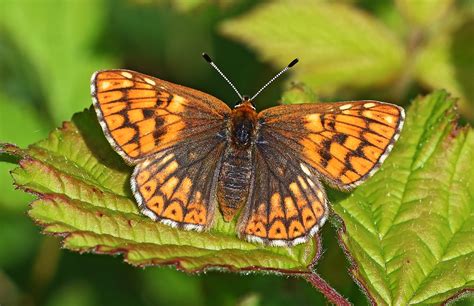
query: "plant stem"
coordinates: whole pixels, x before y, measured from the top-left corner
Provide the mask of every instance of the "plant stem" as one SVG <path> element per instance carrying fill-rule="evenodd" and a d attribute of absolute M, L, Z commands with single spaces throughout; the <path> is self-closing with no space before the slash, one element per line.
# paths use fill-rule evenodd
<path fill-rule="evenodd" d="M 352 304 L 333 288 L 323 279 L 317 274 L 313 272 L 313 273 L 305 277 L 308 282 L 310 283 L 319 291 L 332 303 L 336 305 L 341 305 L 348 306 Z"/>

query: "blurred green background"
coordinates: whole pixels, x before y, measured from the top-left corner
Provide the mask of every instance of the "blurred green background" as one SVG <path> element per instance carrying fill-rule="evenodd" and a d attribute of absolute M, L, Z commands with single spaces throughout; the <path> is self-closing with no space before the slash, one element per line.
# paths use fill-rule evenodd
<path fill-rule="evenodd" d="M 72 114 L 90 106 L 89 77 L 95 70 L 111 68 L 127 68 L 205 91 L 233 105 L 237 100 L 235 93 L 200 56 L 203 51 L 209 53 L 242 93 L 252 94 L 295 56 L 302 61 L 287 75 L 263 92 L 256 102 L 260 109 L 276 104 L 290 81 L 305 81 L 323 101 L 350 99 L 376 99 L 408 106 L 411 98 L 438 88 L 445 88 L 458 98 L 462 123 L 473 123 L 474 116 L 474 2 L 469 0 L 426 0 L 374 1 L 364 0 L 326 1 L 152 0 L 109 1 L 105 0 L 1 0 L 0 5 L 0 141 L 25 146 L 46 136 L 48 132 L 70 118 Z M 25 214 L 32 197 L 13 189 L 8 171 L 14 168 L 14 160 L 0 154 L 0 222 L 0 305 L 317 305 L 327 303 L 325 298 L 302 279 L 256 274 L 245 275 L 217 272 L 188 275 L 167 267 L 134 268 L 122 262 L 122 258 L 88 254 L 77 254 L 60 248 L 59 239 L 41 235 L 40 230 Z M 367 304 L 367 299 L 349 276 L 349 264 L 338 244 L 335 229 L 328 224 L 322 231 L 324 253 L 316 271 L 354 304 Z M 458 304 L 470 304 L 474 300 L 465 297 Z M 302 16 L 306 5 L 308 16 Z"/>

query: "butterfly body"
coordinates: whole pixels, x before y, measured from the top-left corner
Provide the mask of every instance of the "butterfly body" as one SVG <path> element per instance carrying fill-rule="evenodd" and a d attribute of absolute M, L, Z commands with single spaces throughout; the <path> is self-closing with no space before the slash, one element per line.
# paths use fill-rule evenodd
<path fill-rule="evenodd" d="M 402 129 L 404 118 L 404 110 L 396 105 L 375 101 L 354 101 L 275 106 L 257 113 L 250 100 L 245 99 L 232 110 L 219 99 L 205 93 L 133 71 L 116 69 L 96 72 L 91 79 L 91 93 L 98 118 L 107 140 L 128 164 L 135 166 L 131 179 L 131 188 L 141 212 L 152 219 L 181 229 L 202 231 L 210 228 L 215 218 L 215 210 L 219 209 L 226 222 L 238 217 L 237 232 L 240 237 L 249 241 L 278 246 L 289 246 L 305 242 L 320 229 L 326 220 L 329 212 L 328 202 L 321 181 L 342 190 L 350 190 L 374 174 L 390 152 Z"/>
<path fill-rule="evenodd" d="M 231 221 L 240 210 L 247 200 L 252 177 L 252 171 L 254 167 L 254 156 L 257 120 L 257 113 L 249 100 L 237 105 L 232 111 L 229 121 L 227 133 L 229 136 L 226 142 L 226 147 L 222 163 L 219 172 L 219 176 L 217 194 L 219 205 L 225 221 Z"/>

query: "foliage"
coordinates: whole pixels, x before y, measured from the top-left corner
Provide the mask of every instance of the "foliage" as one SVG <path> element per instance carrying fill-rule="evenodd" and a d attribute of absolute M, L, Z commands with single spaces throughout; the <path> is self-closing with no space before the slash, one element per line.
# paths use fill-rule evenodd
<path fill-rule="evenodd" d="M 65 236 L 64 246 L 77 251 L 95 251 L 101 253 L 124 253 L 128 262 L 142 266 L 154 264 L 173 264 L 186 271 L 198 271 L 210 267 L 221 267 L 233 270 L 244 270 L 267 269 L 307 272 L 317 249 L 312 243 L 291 249 L 281 248 L 260 248 L 254 244 L 241 241 L 236 235 L 235 225 L 229 226 L 220 217 L 213 231 L 205 234 L 175 229 L 142 216 L 130 194 L 129 179 L 131 168 L 127 167 L 111 148 L 103 136 L 94 111 L 90 110 L 75 115 L 72 122 L 65 122 L 62 128 L 51 133 L 49 138 L 31 146 L 26 151 L 7 145 L 3 150 L 21 158 L 20 167 L 12 172 L 16 185 L 22 189 L 38 195 L 39 199 L 32 203 L 29 215 L 39 224 L 45 226 L 45 232 Z"/>
<path fill-rule="evenodd" d="M 411 304 L 440 303 L 453 295 L 474 285 L 474 245 L 470 242 L 474 234 L 474 148 L 474 133 L 472 129 L 457 127 L 453 101 L 443 92 L 437 92 L 424 98 L 418 98 L 409 109 L 406 125 L 398 144 L 380 172 L 360 188 L 354 191 L 351 195 L 334 206 L 335 211 L 344 221 L 345 229 L 341 237 L 356 266 L 352 272 L 363 284 L 376 303 L 394 305 Z"/>
<path fill-rule="evenodd" d="M 252 93 L 295 56 L 301 60 L 285 78 L 301 83 L 282 94 L 282 79 L 276 82 L 262 93 L 257 102 L 259 109 L 274 105 L 280 97 L 283 104 L 321 100 L 370 99 L 395 102 L 405 106 L 417 95 L 443 87 L 457 97 L 463 122 L 474 122 L 474 74 L 473 59 L 474 8 L 471 1 L 457 0 L 409 1 L 324 0 L 312 1 L 232 1 L 171 0 L 111 1 L 5 0 L 0 6 L 0 142 L 10 142 L 22 147 L 47 137 L 47 131 L 90 103 L 88 81 L 93 71 L 104 68 L 128 68 L 206 91 L 232 104 L 237 99 L 221 78 L 200 59 L 201 52 L 207 51 L 241 91 Z M 138 232 L 159 227 L 159 232 L 142 232 L 141 241 L 147 241 L 166 258 L 158 233 L 164 233 L 168 242 L 178 233 L 150 222 L 138 215 L 126 185 L 129 169 L 105 144 L 90 113 L 86 110 L 44 140 L 27 149 L 2 148 L 10 152 L 0 156 L 0 305 L 102 305 L 106 304 L 247 305 L 323 304 L 327 299 L 299 278 L 281 278 L 270 273 L 246 275 L 210 272 L 196 276 L 185 275 L 172 269 L 137 269 L 109 257 L 60 251 L 58 239 L 44 238 L 25 214 L 32 196 L 12 188 L 8 173 L 21 158 L 21 167 L 13 174 L 24 186 L 52 196 L 36 199 L 29 214 L 42 222 L 48 232 L 81 229 L 83 235 L 68 235 L 64 246 L 78 250 L 92 250 L 99 242 L 108 247 L 94 251 L 112 252 L 129 237 L 130 248 L 140 236 L 126 237 L 130 220 Z M 472 141 L 471 129 L 455 127 L 456 118 L 451 99 L 439 92 L 419 100 L 408 110 L 408 121 L 399 143 L 379 174 L 349 195 L 329 191 L 335 214 L 331 223 L 346 230 L 338 234 L 351 261 L 347 261 L 337 242 L 335 229 L 327 224 L 323 229 L 322 255 L 316 267 L 318 274 L 356 305 L 368 302 L 356 284 L 361 284 L 374 301 L 383 304 L 402 302 L 437 304 L 464 288 L 472 287 L 472 245 L 461 241 L 472 231 L 472 183 L 468 183 L 472 169 L 466 161 Z M 253 261 L 262 267 L 306 271 L 315 249 L 308 255 L 265 249 L 242 243 L 253 255 L 263 251 L 268 261 Z M 196 269 L 207 261 L 232 264 L 235 269 L 249 266 L 243 259 L 248 253 L 224 259 L 223 252 L 210 251 L 201 262 L 196 258 L 184 258 L 185 269 Z M 233 228 L 215 228 L 215 241 L 222 239 L 232 247 L 237 244 Z M 61 146 L 63 136 L 82 144 L 80 153 L 98 153 L 87 161 L 70 147 Z M 149 263 L 151 253 L 130 253 L 128 259 L 133 264 Z M 454 303 L 471 306 L 474 299 L 468 295 Z M 98 227 L 98 212 L 103 213 L 104 228 Z M 74 224 L 73 212 L 85 218 Z M 169 250 L 179 250 L 182 244 L 174 243 Z M 349 264 L 356 283 L 351 280 L 347 271 Z M 101 195 L 117 202 L 100 202 Z M 86 140 L 98 145 L 94 151 Z M 464 265 L 464 274 L 455 274 Z M 98 235 L 103 229 L 109 236 Z"/>
<path fill-rule="evenodd" d="M 229 21 L 223 24 L 222 31 L 226 34 L 244 41 L 254 48 L 261 51 L 263 60 L 271 60 L 280 66 L 284 66 L 295 51 L 304 64 L 293 72 L 296 78 L 311 85 L 322 93 L 329 94 L 335 91 L 340 85 L 361 86 L 373 85 L 392 78 L 402 64 L 405 54 L 401 43 L 387 30 L 375 20 L 355 11 L 346 5 L 320 3 L 313 1 L 278 1 L 259 6 L 251 12 L 235 20 Z M 289 21 L 284 27 L 278 26 L 282 21 Z"/>
<path fill-rule="evenodd" d="M 344 220 L 345 230 L 340 234 L 355 264 L 353 272 L 366 289 L 370 297 L 382 304 L 441 302 L 460 291 L 469 288 L 474 282 L 473 251 L 468 242 L 474 233 L 474 211 L 473 168 L 470 162 L 474 157 L 474 135 L 470 129 L 460 129 L 455 126 L 453 104 L 442 91 L 423 99 L 419 99 L 411 106 L 404 133 L 397 148 L 381 171 L 345 199 L 333 203 L 335 211 Z M 210 268 L 226 268 L 232 270 L 272 270 L 284 273 L 311 273 L 311 265 L 316 258 L 318 246 L 310 243 L 293 248 L 265 247 L 241 241 L 235 236 L 235 224 L 226 224 L 220 218 L 210 233 L 187 232 L 162 225 L 140 215 L 130 193 L 128 185 L 130 170 L 111 149 L 102 134 L 92 109 L 74 116 L 72 122 L 65 122 L 62 128 L 51 133 L 48 139 L 39 142 L 24 150 L 5 144 L 2 150 L 20 158 L 20 167 L 12 172 L 16 186 L 39 197 L 31 205 L 29 215 L 49 233 L 64 236 L 64 247 L 80 252 L 89 251 L 108 254 L 125 253 L 125 260 L 135 265 L 173 264 L 184 271 L 198 271 Z M 464 271 L 452 270 L 453 265 Z"/>
<path fill-rule="evenodd" d="M 474 68 L 471 59 L 474 55 L 474 50 L 471 43 L 474 31 L 474 13 L 464 11 L 450 0 L 428 1 L 396 1 L 396 4 L 386 4 L 380 20 L 353 6 L 331 1 L 316 1 L 300 0 L 296 1 L 280 0 L 261 4 L 248 13 L 223 23 L 221 29 L 223 33 L 237 40 L 242 41 L 256 49 L 263 60 L 269 60 L 278 67 L 284 65 L 292 53 L 301 57 L 304 67 L 296 70 L 294 76 L 310 85 L 319 93 L 327 95 L 349 88 L 370 88 L 389 87 L 391 99 L 400 99 L 405 97 L 408 86 L 417 81 L 431 89 L 445 88 L 461 98 L 463 113 L 472 119 L 474 115 L 472 111 L 474 83 Z M 396 23 L 396 29 L 390 29 L 391 23 Z M 279 26 L 284 21 L 285 27 Z"/>

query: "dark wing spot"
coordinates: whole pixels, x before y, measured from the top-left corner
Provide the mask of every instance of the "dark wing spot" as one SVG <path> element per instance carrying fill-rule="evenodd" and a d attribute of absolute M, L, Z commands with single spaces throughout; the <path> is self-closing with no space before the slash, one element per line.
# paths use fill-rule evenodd
<path fill-rule="evenodd" d="M 327 167 L 329 161 L 332 157 L 330 153 L 326 150 L 322 149 L 318 151 L 321 157 L 322 157 L 321 164 L 323 167 Z"/>
<path fill-rule="evenodd" d="M 161 117 L 159 116 L 155 118 L 155 128 L 158 128 L 164 125 L 164 119 Z"/>
<path fill-rule="evenodd" d="M 358 149 L 354 150 L 352 155 L 365 158 L 366 157 L 364 151 L 363 153 L 363 149 L 366 145 L 365 143 L 361 143 L 357 148 Z"/>
<path fill-rule="evenodd" d="M 155 120 L 155 131 L 153 131 L 153 136 L 155 140 L 155 143 L 157 143 L 160 138 L 166 131 L 167 130 L 163 128 L 164 122 L 164 120 L 160 117 L 156 117 Z"/>
<path fill-rule="evenodd" d="M 324 128 L 325 126 L 325 116 L 321 114 L 320 117 L 321 124 Z"/>
<path fill-rule="evenodd" d="M 337 122 L 333 121 L 329 121 L 328 125 L 333 131 L 335 128 L 335 123 Z"/>
<path fill-rule="evenodd" d="M 333 137 L 333 141 L 338 143 L 342 145 L 344 144 L 348 137 L 348 135 L 344 134 L 335 134 Z"/>
<path fill-rule="evenodd" d="M 153 136 L 155 140 L 155 144 L 158 143 L 158 142 L 160 138 L 164 133 L 162 130 L 157 130 L 153 132 Z"/>
<path fill-rule="evenodd" d="M 344 165 L 346 169 L 346 171 L 348 170 L 352 171 L 356 173 L 358 173 L 353 167 L 351 161 L 350 162 L 351 155 L 349 154 L 348 153 L 345 157 L 344 161 Z"/>
<path fill-rule="evenodd" d="M 143 111 L 143 115 L 145 119 L 147 119 L 153 117 L 155 113 L 153 109 L 144 109 Z"/>
<path fill-rule="evenodd" d="M 332 141 L 330 140 L 324 140 L 322 143 L 323 146 L 325 150 L 329 151 L 331 146 Z"/>

